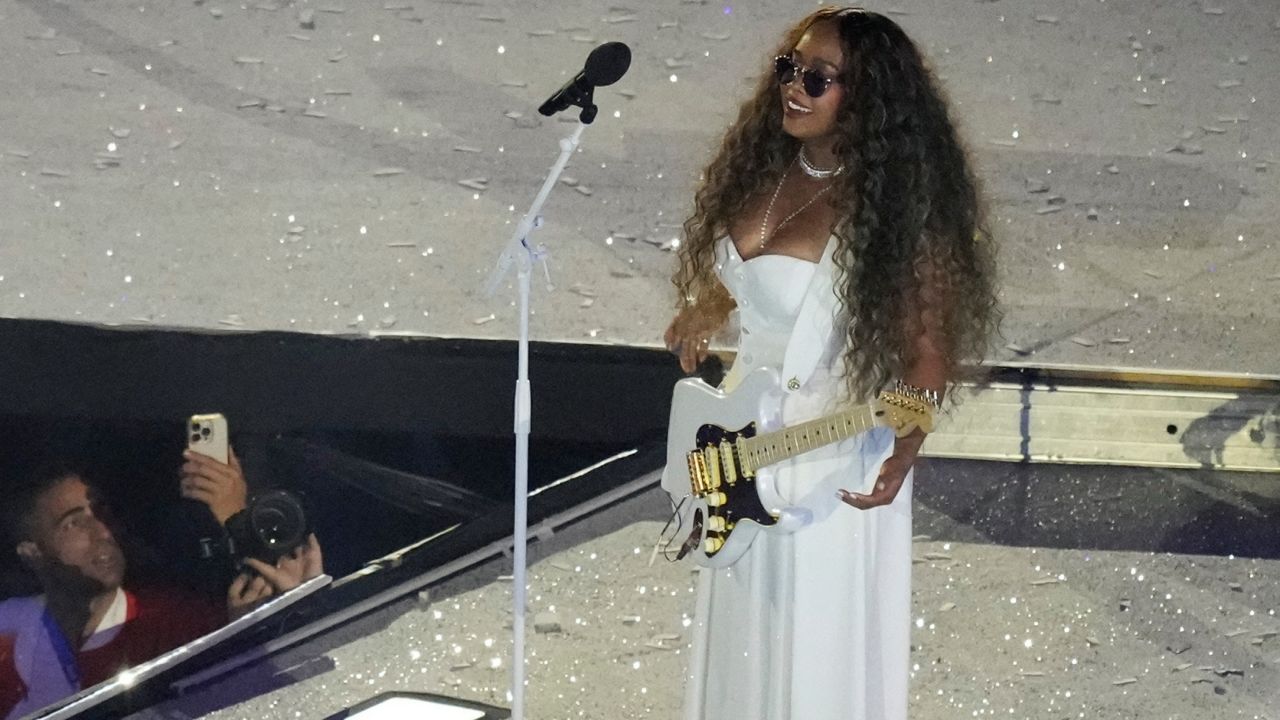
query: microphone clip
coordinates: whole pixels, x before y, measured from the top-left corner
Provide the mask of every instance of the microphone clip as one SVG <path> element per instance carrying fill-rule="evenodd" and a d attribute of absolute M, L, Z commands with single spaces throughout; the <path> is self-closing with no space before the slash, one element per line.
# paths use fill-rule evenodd
<path fill-rule="evenodd" d="M 554 96 L 537 109 L 543 116 L 550 116 L 571 106 L 581 108 L 579 119 L 584 124 L 591 124 L 597 115 L 598 109 L 593 100 L 594 86 L 586 81 L 581 74 Z"/>

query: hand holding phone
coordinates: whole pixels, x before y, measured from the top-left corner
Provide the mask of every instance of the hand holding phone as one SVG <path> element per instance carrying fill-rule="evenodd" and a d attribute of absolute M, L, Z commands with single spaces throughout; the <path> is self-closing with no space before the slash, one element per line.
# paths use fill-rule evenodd
<path fill-rule="evenodd" d="M 229 518 L 244 509 L 247 504 L 247 486 L 240 463 L 227 441 L 227 426 L 225 418 L 216 414 L 193 416 L 188 424 L 188 448 L 184 453 L 184 463 L 181 470 L 180 488 L 181 496 L 206 503 L 220 524 L 225 524 Z"/>
<path fill-rule="evenodd" d="M 228 436 L 228 426 L 225 417 L 219 413 L 193 415 L 188 422 L 188 449 L 192 451 L 214 459 L 223 464 L 229 463 L 228 452 L 229 445 Z"/>

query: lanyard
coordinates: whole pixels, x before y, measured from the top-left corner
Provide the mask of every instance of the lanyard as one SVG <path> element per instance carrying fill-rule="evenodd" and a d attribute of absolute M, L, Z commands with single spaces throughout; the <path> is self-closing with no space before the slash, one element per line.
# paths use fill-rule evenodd
<path fill-rule="evenodd" d="M 80 688 L 80 680 L 74 654 L 68 641 L 52 616 L 46 609 L 42 614 L 42 621 L 47 635 L 61 665 L 65 678 L 69 684 L 78 689 Z"/>

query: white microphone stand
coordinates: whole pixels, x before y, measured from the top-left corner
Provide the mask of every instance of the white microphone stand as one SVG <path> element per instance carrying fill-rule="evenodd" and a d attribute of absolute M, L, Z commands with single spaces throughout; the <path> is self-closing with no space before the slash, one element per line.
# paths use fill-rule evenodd
<path fill-rule="evenodd" d="M 513 635 L 511 710 L 513 720 L 523 720 L 526 595 L 526 564 L 528 477 L 528 443 L 531 424 L 531 390 L 528 375 L 528 336 L 530 296 L 530 276 L 535 262 L 547 262 L 545 246 L 533 247 L 528 240 L 533 231 L 542 225 L 541 209 L 576 147 L 587 123 L 580 122 L 570 137 L 560 140 L 560 153 L 529 210 L 521 219 L 489 278 L 487 294 L 493 296 L 512 264 L 516 262 L 520 303 L 518 350 L 518 365 L 514 407 L 514 432 L 516 437 L 513 584 Z"/>

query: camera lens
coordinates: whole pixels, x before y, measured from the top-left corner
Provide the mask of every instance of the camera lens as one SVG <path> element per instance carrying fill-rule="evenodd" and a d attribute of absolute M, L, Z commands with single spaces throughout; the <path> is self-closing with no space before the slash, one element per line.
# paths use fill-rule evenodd
<path fill-rule="evenodd" d="M 256 518 L 259 534 L 264 543 L 271 545 L 279 544 L 283 536 L 289 533 L 289 520 L 276 508 L 265 508 L 257 514 Z"/>
<path fill-rule="evenodd" d="M 192 422 L 191 425 L 192 432 L 200 430 L 200 426 L 198 422 Z"/>
<path fill-rule="evenodd" d="M 211 429 L 206 427 L 201 429 L 200 434 L 205 437 L 208 437 L 211 433 Z"/>
<path fill-rule="evenodd" d="M 194 442 L 199 442 L 201 439 L 199 434 L 193 433 L 191 436 L 191 441 Z"/>
<path fill-rule="evenodd" d="M 293 495 L 283 491 L 275 491 L 261 497 L 254 502 L 251 513 L 251 525 L 256 541 L 269 550 L 284 553 L 302 545 L 305 538 L 306 526 L 306 515 L 300 503 Z"/>

